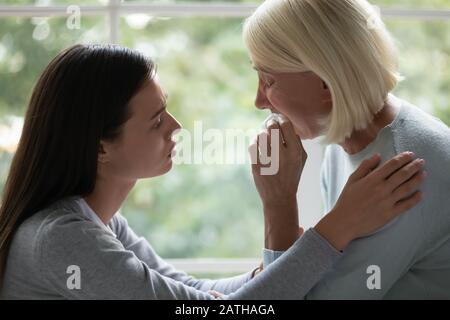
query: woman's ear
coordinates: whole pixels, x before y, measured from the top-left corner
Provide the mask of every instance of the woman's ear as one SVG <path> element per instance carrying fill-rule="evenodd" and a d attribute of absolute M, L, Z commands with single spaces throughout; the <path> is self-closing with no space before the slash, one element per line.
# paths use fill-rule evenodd
<path fill-rule="evenodd" d="M 104 142 L 101 141 L 100 143 L 98 155 L 98 161 L 101 163 L 107 163 L 109 161 L 108 157 L 108 153 L 105 151 Z"/>
<path fill-rule="evenodd" d="M 322 80 L 322 87 L 324 91 L 322 97 L 322 102 L 325 103 L 332 103 L 332 98 L 331 91 L 330 91 L 328 86 L 325 81 Z"/>

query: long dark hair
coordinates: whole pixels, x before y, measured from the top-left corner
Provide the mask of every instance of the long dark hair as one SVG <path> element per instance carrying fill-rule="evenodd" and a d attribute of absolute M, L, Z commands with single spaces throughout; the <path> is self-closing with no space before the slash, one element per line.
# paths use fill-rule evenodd
<path fill-rule="evenodd" d="M 131 115 L 128 103 L 141 87 L 145 81 L 153 76 L 155 69 L 153 62 L 141 54 L 128 48 L 112 45 L 75 45 L 65 50 L 55 57 L 46 68 L 34 88 L 25 117 L 23 130 L 18 147 L 13 159 L 4 189 L 0 211 L 0 289 L 3 278 L 9 247 L 15 231 L 24 220 L 56 201 L 69 196 L 85 196 L 93 191 L 96 179 L 98 154 L 101 140 L 114 140 L 120 135 L 122 127 Z"/>

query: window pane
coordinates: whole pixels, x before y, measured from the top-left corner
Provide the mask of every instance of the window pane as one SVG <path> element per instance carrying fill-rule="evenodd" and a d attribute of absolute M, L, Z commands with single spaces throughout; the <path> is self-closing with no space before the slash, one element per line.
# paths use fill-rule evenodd
<path fill-rule="evenodd" d="M 81 20 L 80 29 L 68 29 L 65 18 L 53 18 L 49 19 L 37 18 L 32 19 L 11 17 L 6 18 L 2 17 L 0 21 L 0 192 L 2 191 L 11 159 L 20 135 L 23 118 L 32 89 L 40 74 L 48 63 L 59 51 L 68 46 L 76 43 L 93 41 L 104 42 L 106 39 L 104 18 L 94 17 L 86 17 Z"/>
<path fill-rule="evenodd" d="M 422 21 L 407 19 L 391 19 L 387 21 L 387 26 L 394 36 L 396 40 L 400 58 L 400 67 L 402 74 L 407 78 L 396 88 L 395 93 L 399 96 L 406 99 L 422 108 L 428 112 L 436 115 L 450 126 L 450 32 L 450 20 L 442 21 Z"/>
<path fill-rule="evenodd" d="M 390 8 L 390 7 L 399 9 L 403 8 L 412 9 L 450 9 L 450 4 L 448 0 L 370 0 L 369 2 L 376 5 L 383 7 Z"/>

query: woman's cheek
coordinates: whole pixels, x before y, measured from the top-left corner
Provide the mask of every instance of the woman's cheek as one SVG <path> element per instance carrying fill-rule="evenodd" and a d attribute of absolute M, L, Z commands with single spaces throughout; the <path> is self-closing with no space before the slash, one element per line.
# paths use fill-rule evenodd
<path fill-rule="evenodd" d="M 150 143 L 149 148 L 150 156 L 153 158 L 160 158 L 162 157 L 165 150 L 164 150 L 166 145 L 164 141 L 163 137 L 159 136 L 156 138 L 154 137 L 151 144 Z"/>

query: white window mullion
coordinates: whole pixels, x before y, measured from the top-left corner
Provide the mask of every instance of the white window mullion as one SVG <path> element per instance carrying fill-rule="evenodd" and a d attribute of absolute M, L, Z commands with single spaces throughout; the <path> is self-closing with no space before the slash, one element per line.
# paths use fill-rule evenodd
<path fill-rule="evenodd" d="M 21 5 L 0 5 L 0 17 L 61 17 L 68 16 L 67 9 L 70 5 L 64 6 L 43 6 Z M 82 15 L 87 16 L 104 15 L 106 12 L 106 6 L 84 6 L 80 5 L 82 6 L 78 6 Z"/>
<path fill-rule="evenodd" d="M 217 258 L 207 259 L 209 258 L 189 259 L 184 258 L 182 259 L 164 259 L 169 263 L 173 265 L 176 269 L 184 271 L 188 273 L 206 273 L 213 274 L 236 273 L 244 273 L 252 270 L 257 267 L 261 263 L 261 259 L 255 258 L 247 258 L 249 259 L 241 258 L 234 258 L 223 259 Z"/>
<path fill-rule="evenodd" d="M 230 17 L 245 17 L 249 15 L 257 8 L 258 4 L 237 4 L 224 2 L 222 3 L 186 3 L 161 4 L 149 3 L 121 3 L 121 0 L 110 0 L 107 6 L 98 5 L 79 5 L 82 15 L 101 15 L 106 14 L 119 16 L 128 14 L 141 13 L 157 16 L 175 17 L 188 16 L 200 17 L 205 16 Z M 0 16 L 26 16 L 30 17 L 39 16 L 67 16 L 67 6 L 59 6 L 7 5 L 0 5 Z M 381 8 L 382 16 L 388 18 L 409 18 L 423 20 L 450 20 L 450 10 L 446 9 L 409 9 Z M 115 28 L 118 29 L 118 22 Z M 114 21 L 114 17 L 110 20 Z"/>
<path fill-rule="evenodd" d="M 121 0 L 109 0 L 108 7 L 108 15 L 109 35 L 109 39 L 110 43 L 117 44 L 119 44 L 120 38 L 120 12 L 119 12 L 121 4 Z"/>

